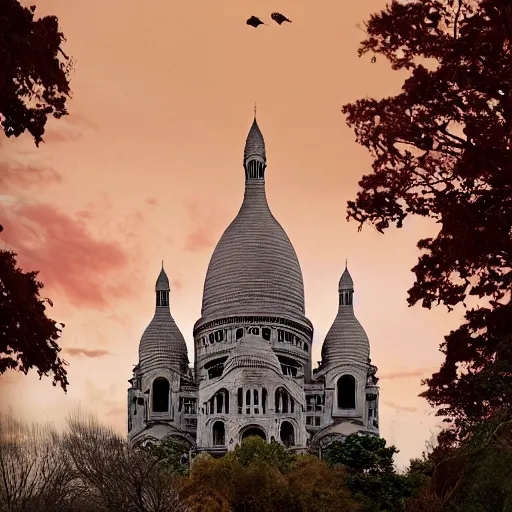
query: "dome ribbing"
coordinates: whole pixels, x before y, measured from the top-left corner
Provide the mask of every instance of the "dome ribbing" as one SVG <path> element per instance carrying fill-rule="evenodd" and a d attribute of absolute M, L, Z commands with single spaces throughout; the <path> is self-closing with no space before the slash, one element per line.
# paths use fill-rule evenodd
<path fill-rule="evenodd" d="M 233 349 L 225 365 L 224 375 L 236 368 L 261 368 L 270 369 L 282 376 L 281 366 L 277 357 L 273 351 L 269 343 L 258 336 L 249 334 L 240 339 L 238 346 Z"/>
<path fill-rule="evenodd" d="M 227 315 L 238 315 L 285 314 L 289 317 L 304 321 L 304 289 L 302 273 L 295 251 L 286 233 L 270 211 L 265 194 L 265 182 L 259 174 L 252 178 L 247 174 L 243 203 L 236 217 L 223 234 L 214 251 L 207 272 L 204 287 L 201 322 Z M 265 157 L 263 138 L 255 120 L 248 135 L 245 149 L 246 157 Z"/>
<path fill-rule="evenodd" d="M 260 129 L 255 118 L 248 134 L 244 150 L 244 162 L 251 157 L 261 157 L 265 162 L 266 158 L 266 153 L 264 140 Z"/>

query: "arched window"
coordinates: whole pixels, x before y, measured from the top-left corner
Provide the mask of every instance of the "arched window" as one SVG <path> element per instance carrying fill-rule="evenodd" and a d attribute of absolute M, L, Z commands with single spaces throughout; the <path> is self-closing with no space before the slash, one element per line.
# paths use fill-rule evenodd
<path fill-rule="evenodd" d="M 214 395 L 210 400 L 210 415 L 215 413 L 220 414 L 229 414 L 229 394 L 226 389 L 222 389 L 218 391 Z"/>
<path fill-rule="evenodd" d="M 213 445 L 216 446 L 221 446 L 225 445 L 225 427 L 224 422 L 220 421 L 216 421 L 213 425 L 212 434 L 213 432 Z"/>
<path fill-rule="evenodd" d="M 244 332 L 243 328 L 238 328 L 236 332 L 236 341 L 243 337 Z"/>
<path fill-rule="evenodd" d="M 285 413 L 294 412 L 294 403 L 293 399 L 286 390 L 282 387 L 275 390 L 275 413 Z"/>
<path fill-rule="evenodd" d="M 340 377 L 337 383 L 337 400 L 338 408 L 343 409 L 356 409 L 356 382 L 354 377 L 350 375 L 344 375 Z"/>
<path fill-rule="evenodd" d="M 262 336 L 264 340 L 269 341 L 270 341 L 271 337 L 271 329 L 269 328 L 262 328 Z"/>
<path fill-rule="evenodd" d="M 158 378 L 153 382 L 152 397 L 152 408 L 153 412 L 169 412 L 169 396 L 170 386 L 168 380 L 164 378 Z"/>
<path fill-rule="evenodd" d="M 294 432 L 294 428 L 292 424 L 288 421 L 284 421 L 281 425 L 280 434 L 280 438 L 282 443 L 287 447 L 294 446 L 295 444 Z"/>
<path fill-rule="evenodd" d="M 309 352 L 309 345 L 306 343 L 304 343 L 304 350 L 305 352 Z"/>

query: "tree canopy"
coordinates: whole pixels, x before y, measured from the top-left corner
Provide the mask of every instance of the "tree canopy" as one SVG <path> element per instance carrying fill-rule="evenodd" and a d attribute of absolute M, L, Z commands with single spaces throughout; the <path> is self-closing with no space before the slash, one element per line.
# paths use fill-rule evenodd
<path fill-rule="evenodd" d="M 49 116 L 57 118 L 67 115 L 66 102 L 70 94 L 69 77 L 72 67 L 72 62 L 62 49 L 62 44 L 65 40 L 59 29 L 57 16 L 46 16 L 42 18 L 34 18 L 36 6 L 24 7 L 16 0 L 0 0 L 0 86 L 0 123 L 7 137 L 16 136 L 28 131 L 38 146 L 42 141 L 46 123 Z"/>
<path fill-rule="evenodd" d="M 443 304 L 450 310 L 472 295 L 482 302 L 479 308 L 466 311 L 465 324 L 447 336 L 440 347 L 446 358 L 439 371 L 426 381 L 428 388 L 423 394 L 442 416 L 454 421 L 455 430 L 460 433 L 463 424 L 478 421 L 488 416 L 498 404 L 511 398 L 510 385 L 498 388 L 485 384 L 485 378 L 510 379 L 510 371 L 494 362 L 510 357 L 503 339 L 512 332 L 512 160 L 511 136 L 512 114 L 512 4 L 490 0 L 416 0 L 405 3 L 394 1 L 381 12 L 371 16 L 366 27 L 367 37 L 358 51 L 361 56 L 369 52 L 384 56 L 395 69 L 410 72 L 398 95 L 382 99 L 362 99 L 343 107 L 348 125 L 354 129 L 358 143 L 369 149 L 373 159 L 373 172 L 362 178 L 356 200 L 348 202 L 348 219 L 371 224 L 381 233 L 392 226 L 400 227 L 411 214 L 431 218 L 439 224 L 438 236 L 417 241 L 422 254 L 413 270 L 417 279 L 409 291 L 409 306 L 420 302 L 427 309 L 434 304 Z"/>
<path fill-rule="evenodd" d="M 27 374 L 30 369 L 35 368 L 40 377 L 53 374 L 53 385 L 59 384 L 65 392 L 68 386 L 66 362 L 59 357 L 60 349 L 57 342 L 60 336 L 63 324 L 59 324 L 46 316 L 46 308 L 53 305 L 50 299 L 39 297 L 43 284 L 36 279 L 38 272 L 31 272 L 25 273 L 17 267 L 16 254 L 11 251 L 0 251 L 0 376 L 8 369 L 13 369 L 21 371 Z"/>

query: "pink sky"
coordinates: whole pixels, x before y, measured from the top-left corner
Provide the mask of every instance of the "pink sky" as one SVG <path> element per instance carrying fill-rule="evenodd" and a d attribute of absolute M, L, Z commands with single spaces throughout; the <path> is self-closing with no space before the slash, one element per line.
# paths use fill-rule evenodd
<path fill-rule="evenodd" d="M 99 1 L 36 0 L 38 15 L 57 14 L 67 39 L 66 52 L 76 59 L 69 118 L 50 122 L 43 146 L 38 150 L 27 135 L 13 141 L 0 137 L 0 208 L 5 229 L 2 239 L 19 254 L 20 265 L 26 270 L 39 270 L 45 293 L 56 303 L 49 316 L 66 324 L 61 344 L 69 365 L 69 394 L 51 386 L 51 380 L 9 373 L 0 378 L 0 411 L 9 409 L 28 419 L 63 424 L 67 414 L 79 405 L 126 433 L 126 392 L 133 365 L 137 362 L 139 340 L 154 311 L 154 286 L 162 258 L 171 281 L 171 311 L 186 340 L 193 358 L 192 327 L 200 315 L 203 281 L 214 246 L 242 203 L 244 180 L 242 161 L 244 142 L 252 121 L 254 101 L 268 150 L 267 193 L 271 209 L 288 234 L 298 254 L 305 281 L 306 311 L 315 328 L 313 359 L 319 361 L 321 345 L 337 311 L 337 284 L 347 258 L 356 287 L 355 310 L 370 339 L 372 360 L 379 368 L 381 391 L 381 434 L 401 451 L 396 460 L 400 466 L 421 453 L 439 422 L 425 400 L 416 397 L 421 391 L 420 380 L 438 368 L 443 356 L 437 351 L 444 335 L 460 323 L 460 311 L 448 314 L 440 308 L 430 311 L 407 307 L 406 298 L 414 277 L 410 270 L 418 260 L 417 239 L 435 234 L 435 224 L 417 218 L 383 236 L 366 226 L 359 234 L 355 222 L 346 223 L 346 201 L 355 197 L 358 180 L 372 168 L 368 152 L 357 144 L 340 111 L 342 104 L 367 96 L 379 98 L 398 93 L 405 74 L 393 72 L 382 58 L 372 65 L 369 57 L 358 59 L 357 50 L 364 33 L 355 26 L 386 5 L 382 0 L 359 2 L 327 2 L 315 9 L 312 2 L 285 0 L 187 2 L 117 0 Z M 253 14 L 267 21 L 275 10 L 291 18 L 293 24 L 248 27 L 244 21 Z"/>

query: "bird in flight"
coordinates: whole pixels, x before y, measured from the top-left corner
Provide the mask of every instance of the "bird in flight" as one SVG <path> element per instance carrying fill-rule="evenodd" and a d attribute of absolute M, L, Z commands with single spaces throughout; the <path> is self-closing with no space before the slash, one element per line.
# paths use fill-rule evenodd
<path fill-rule="evenodd" d="M 275 12 L 271 14 L 272 21 L 273 20 L 280 25 L 285 22 L 287 22 L 291 23 L 291 20 L 286 17 L 283 14 Z"/>
<path fill-rule="evenodd" d="M 261 21 L 258 17 L 254 16 L 251 16 L 248 20 L 247 18 L 246 24 L 256 28 L 260 25 L 265 24 L 265 23 Z"/>

